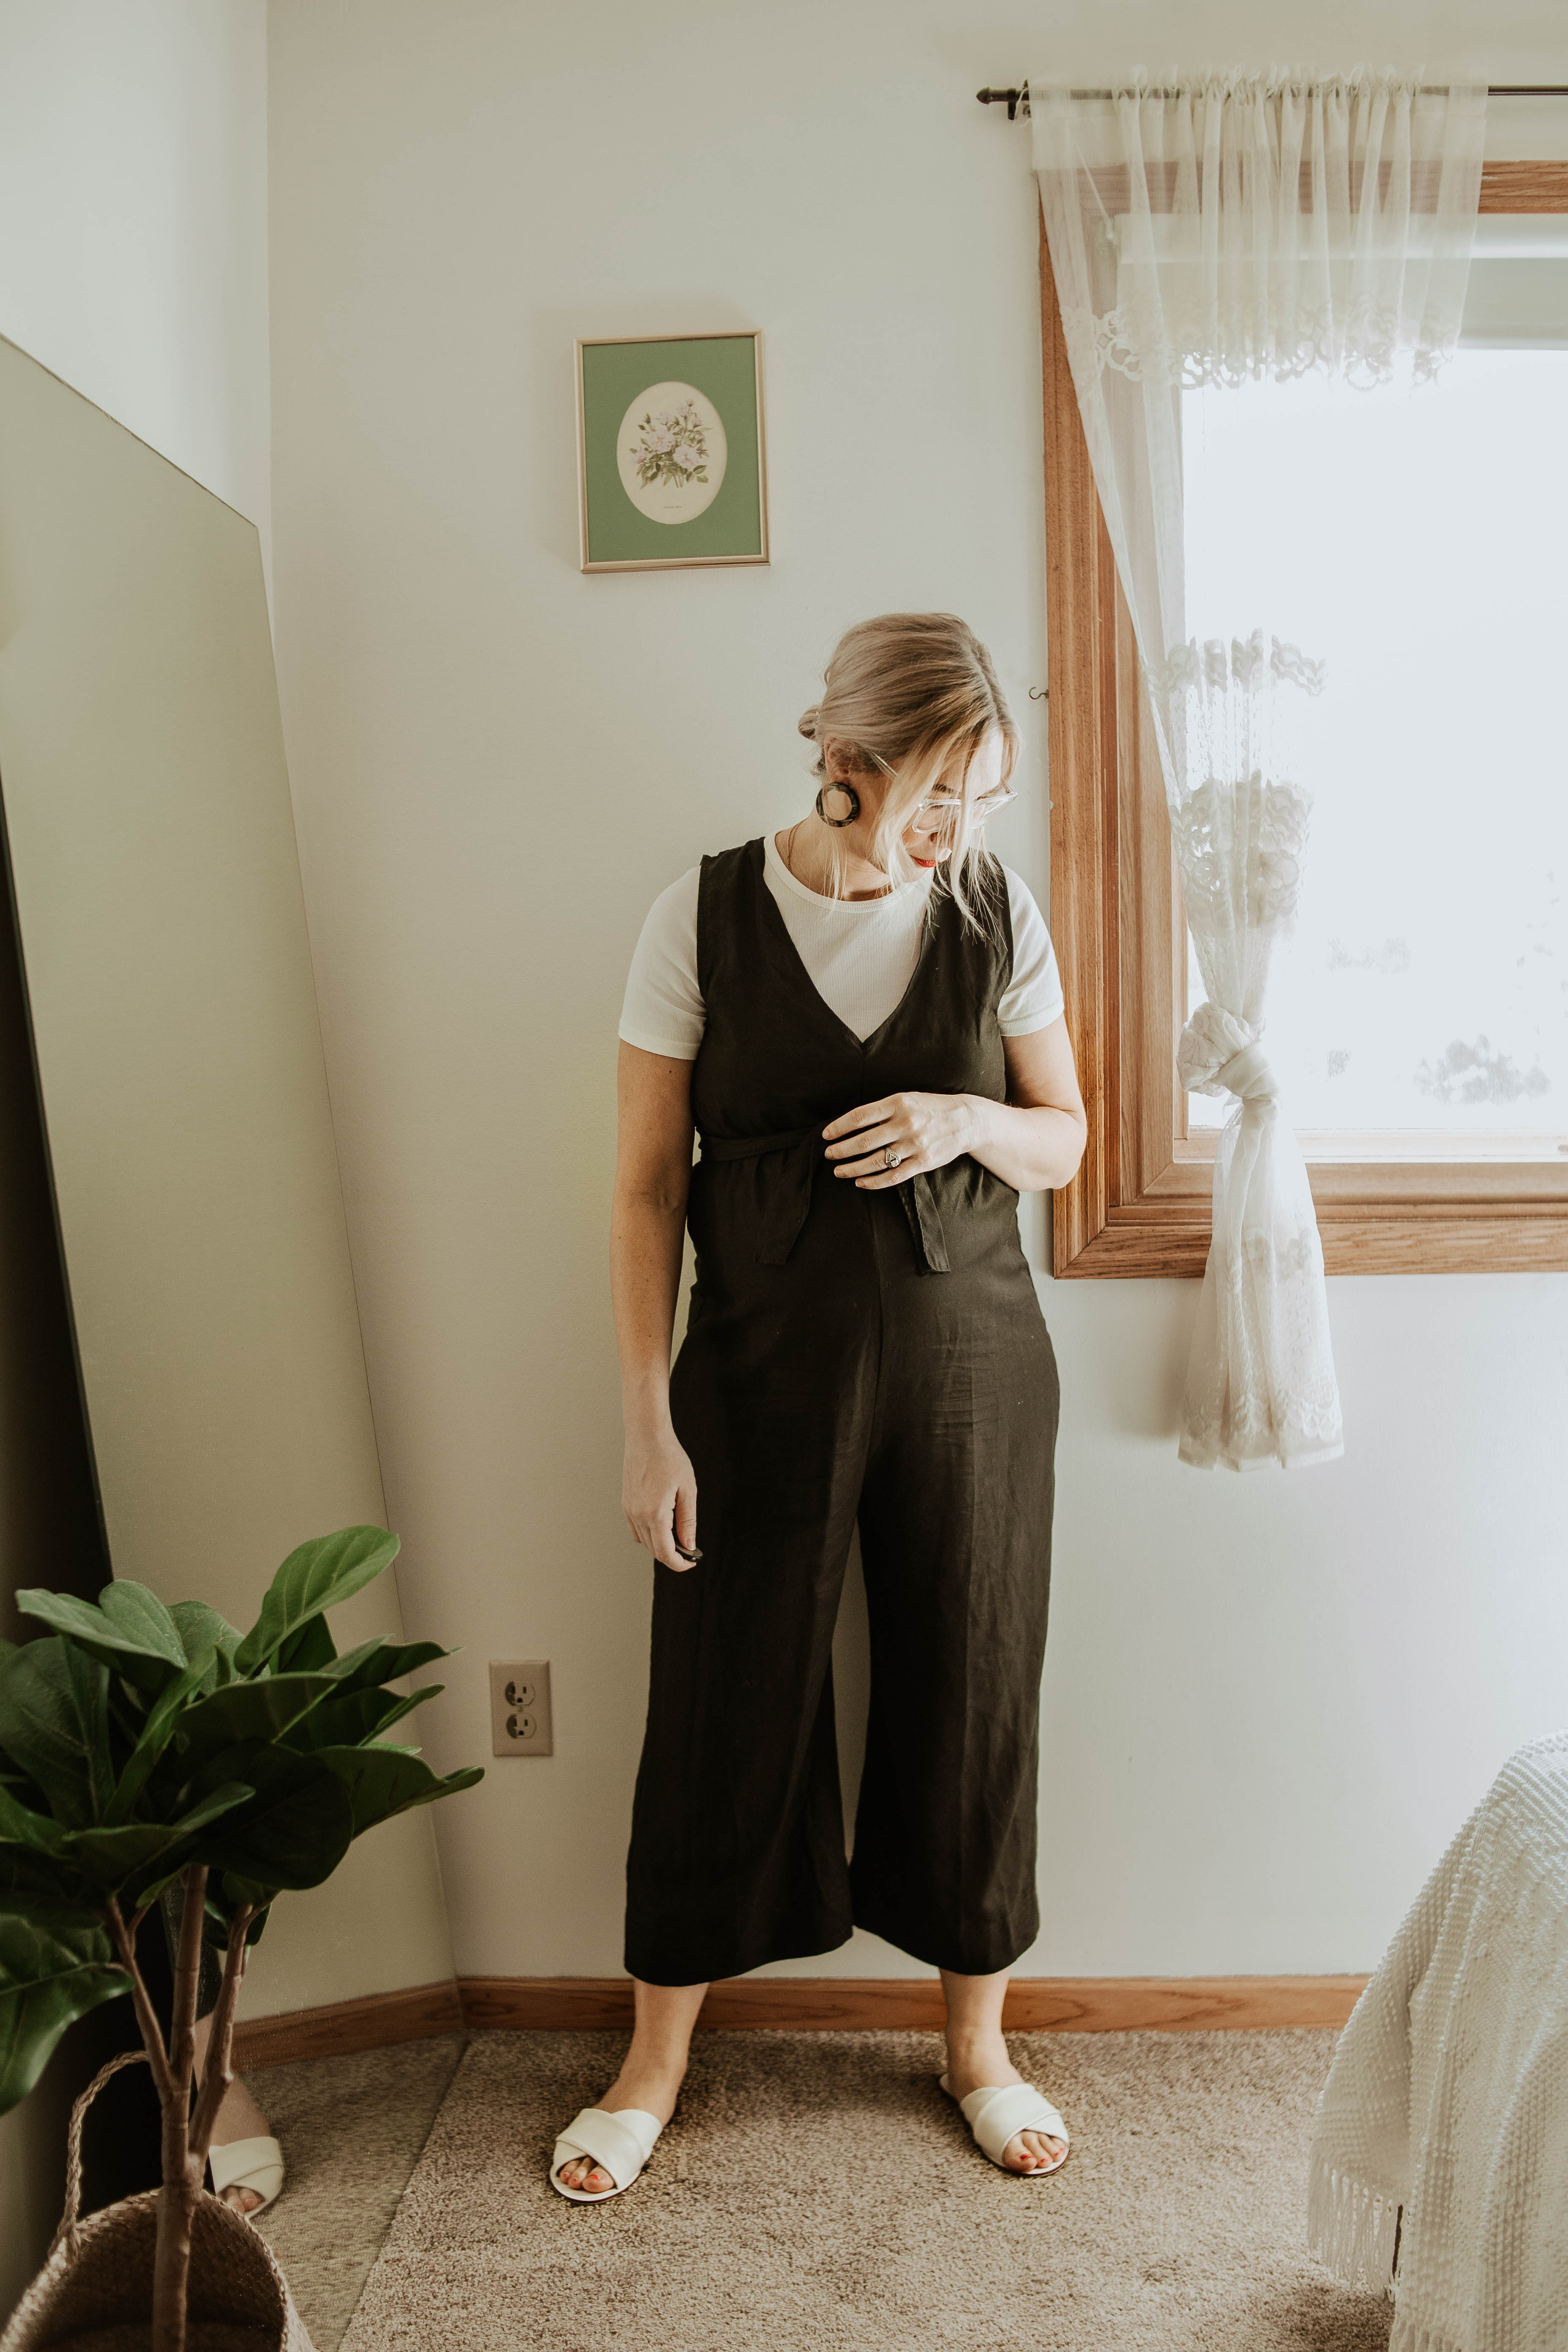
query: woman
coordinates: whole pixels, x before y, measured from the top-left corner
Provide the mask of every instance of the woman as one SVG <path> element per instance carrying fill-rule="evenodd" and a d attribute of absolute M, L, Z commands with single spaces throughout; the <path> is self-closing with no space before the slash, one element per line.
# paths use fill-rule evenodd
<path fill-rule="evenodd" d="M 673 2109 L 707 1982 L 786 1958 L 829 1951 L 862 1925 L 941 1971 L 947 2006 L 947 2088 L 991 2158 L 1020 2175 L 1054 2170 L 1068 2152 L 1061 2117 L 1010 2065 L 1000 2025 L 1009 1968 L 1038 1932 L 1035 1854 L 1038 1695 L 1046 1627 L 1058 1392 L 1055 1358 L 1016 1234 L 1016 1194 L 1065 1182 L 1080 1160 L 1086 1130 L 1050 941 L 1027 888 L 982 849 L 982 827 L 1008 799 L 1018 740 L 985 650 L 954 615 L 890 614 L 848 631 L 800 729 L 818 748 L 816 809 L 783 833 L 707 859 L 656 902 L 637 946 L 623 1014 L 612 1274 L 626 1414 L 625 1517 L 657 1562 L 650 1700 L 628 1862 L 626 1964 L 636 1984 L 636 2032 L 616 2084 L 558 2140 L 550 2177 L 564 2195 L 588 2201 L 628 2188 Z M 829 1651 L 847 1549 L 858 1522 L 869 1612 L 873 1687 L 852 1863 L 845 1862 Z M 686 1221 L 697 1252 L 687 1334 L 672 1374 L 671 1337 Z"/>

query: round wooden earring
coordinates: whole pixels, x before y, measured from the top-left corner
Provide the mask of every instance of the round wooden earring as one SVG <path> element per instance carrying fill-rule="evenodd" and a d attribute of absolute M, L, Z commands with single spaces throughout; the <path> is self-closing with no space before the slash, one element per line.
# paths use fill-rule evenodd
<path fill-rule="evenodd" d="M 841 780 L 830 780 L 820 788 L 816 799 L 816 811 L 822 822 L 834 829 L 839 829 L 853 823 L 861 812 L 858 795 L 847 782 Z M 847 814 L 841 817 L 829 816 L 824 803 L 824 795 L 828 790 L 844 795 L 848 803 Z"/>

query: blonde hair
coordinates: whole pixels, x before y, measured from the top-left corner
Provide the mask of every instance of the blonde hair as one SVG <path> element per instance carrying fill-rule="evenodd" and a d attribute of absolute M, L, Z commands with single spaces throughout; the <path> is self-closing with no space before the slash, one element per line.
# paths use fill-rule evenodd
<path fill-rule="evenodd" d="M 912 879 L 915 872 L 901 838 L 921 803 L 942 787 L 960 802 L 958 817 L 938 879 L 952 898 L 963 920 L 974 929 L 994 929 L 995 867 L 986 857 L 973 818 L 972 769 L 975 753 L 993 728 L 1003 736 L 1003 785 L 1011 780 L 1019 748 L 1016 730 L 987 650 L 960 617 L 945 613 L 894 613 L 860 622 L 842 635 L 826 667 L 824 695 L 798 720 L 800 733 L 819 746 L 835 738 L 851 747 L 851 774 L 883 773 L 889 782 L 873 828 L 871 856 L 895 884 Z M 835 896 L 842 887 L 841 860 L 835 855 Z M 825 777 L 826 764 L 820 750 L 812 772 Z"/>

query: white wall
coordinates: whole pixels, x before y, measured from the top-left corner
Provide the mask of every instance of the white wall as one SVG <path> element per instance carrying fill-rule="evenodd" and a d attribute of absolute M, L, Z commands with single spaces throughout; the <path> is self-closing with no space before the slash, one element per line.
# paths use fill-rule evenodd
<path fill-rule="evenodd" d="M 0 331 L 258 524 L 267 561 L 270 530 L 267 328 L 266 0 L 8 0 L 0 18 Z"/>
<path fill-rule="evenodd" d="M 270 75 L 277 614 L 284 708 L 373 1388 L 409 1630 L 466 1644 L 430 1734 L 443 1766 L 484 1755 L 486 1659 L 545 1654 L 555 1664 L 556 1759 L 503 1763 L 437 1822 L 460 1971 L 607 1973 L 619 1968 L 622 1865 L 642 1716 L 649 1573 L 619 1520 L 617 1402 L 605 1268 L 616 1023 L 626 960 L 648 898 L 699 855 L 793 818 L 810 796 L 794 723 L 842 625 L 894 605 L 958 608 L 993 646 L 1030 741 L 1026 801 L 997 845 L 1047 892 L 1042 723 L 1026 690 L 1045 678 L 1035 200 L 1025 131 L 973 103 L 975 88 L 1035 69 L 1090 80 L 1142 61 L 1470 62 L 1498 79 L 1568 79 L 1568 42 L 1555 5 L 1494 9 L 1478 49 L 1471 6 L 1043 5 L 1026 35 L 958 0 L 808 0 L 790 7 L 595 0 L 560 13 L 481 0 L 274 0 Z M 1196 1286 L 1041 1277 L 1065 1392 L 1043 1787 L 1045 1932 L 1022 1966 L 1035 1972 L 1315 1971 L 1369 1968 L 1445 1841 L 1513 1746 L 1568 1721 L 1568 1585 L 1562 1565 L 1564 1276 L 1337 1280 L 1331 1302 L 1350 1440 L 1343 1463 L 1289 1475 L 1202 1476 L 1176 1465 L 1174 1425 Z M 774 562 L 770 570 L 584 577 L 576 570 L 572 338 L 721 323 L 765 330 Z M 913 1966 L 867 1937 L 801 1973 Z M 1568 113 L 1544 111 L 1499 153 L 1568 139 Z"/>

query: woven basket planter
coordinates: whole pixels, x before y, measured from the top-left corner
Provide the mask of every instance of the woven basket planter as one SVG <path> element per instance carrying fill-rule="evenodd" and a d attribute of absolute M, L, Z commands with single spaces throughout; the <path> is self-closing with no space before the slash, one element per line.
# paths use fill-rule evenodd
<path fill-rule="evenodd" d="M 150 2191 L 108 2207 L 63 2234 L 0 2338 L 0 2352 L 148 2352 L 159 2192 Z M 264 2239 L 226 2203 L 204 2193 L 194 2218 L 188 2296 L 187 2352 L 313 2352 L 283 2275 Z"/>
<path fill-rule="evenodd" d="M 65 2214 L 46 2263 L 17 2306 L 0 2341 L 0 2352 L 149 2352 L 151 2320 L 159 2191 L 144 2192 L 79 2220 L 81 2123 L 91 2098 L 122 2059 L 102 2072 L 73 2110 Z M 187 2352 L 314 2352 L 281 2271 L 264 2238 L 224 2201 L 204 2191 L 194 2214 L 187 2300 Z"/>

